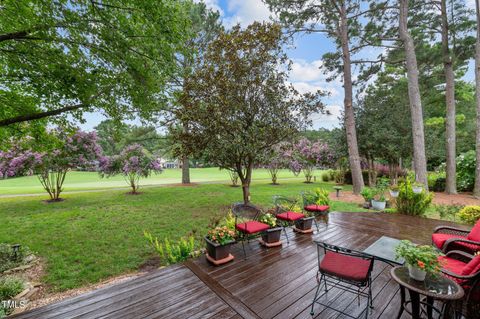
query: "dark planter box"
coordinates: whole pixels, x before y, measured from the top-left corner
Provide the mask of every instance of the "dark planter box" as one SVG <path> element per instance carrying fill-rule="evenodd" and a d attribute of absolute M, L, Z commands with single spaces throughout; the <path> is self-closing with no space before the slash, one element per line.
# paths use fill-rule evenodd
<path fill-rule="evenodd" d="M 280 240 L 282 228 L 280 227 L 275 227 L 277 228 L 272 228 L 268 229 L 263 233 L 262 234 L 262 239 L 264 242 L 269 244 L 279 242 Z"/>
<path fill-rule="evenodd" d="M 295 227 L 300 230 L 308 230 L 312 228 L 312 225 L 314 217 L 305 217 L 295 221 Z"/>
<path fill-rule="evenodd" d="M 231 247 L 231 245 L 236 242 L 234 240 L 229 242 L 224 245 L 221 245 L 217 243 L 213 242 L 206 237 L 205 236 L 206 248 L 209 256 L 215 260 L 220 260 L 225 258 L 229 256 Z"/>

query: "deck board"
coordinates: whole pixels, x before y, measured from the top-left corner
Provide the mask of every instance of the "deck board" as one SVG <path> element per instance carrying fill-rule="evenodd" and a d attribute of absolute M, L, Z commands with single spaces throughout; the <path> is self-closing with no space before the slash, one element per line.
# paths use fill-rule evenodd
<path fill-rule="evenodd" d="M 143 276 L 23 313 L 12 317 L 17 319 L 84 318 L 203 318 L 235 319 L 240 318 L 300 318 L 311 318 L 310 307 L 316 288 L 317 252 L 313 239 L 362 251 L 381 236 L 388 236 L 400 239 L 408 239 L 421 244 L 429 244 L 432 230 L 439 225 L 455 225 L 448 222 L 394 214 L 372 213 L 331 213 L 328 224 L 319 222 L 320 230 L 312 235 L 296 234 L 289 230 L 289 244 L 282 235 L 283 247 L 264 249 L 253 239 L 247 246 L 247 259 L 243 258 L 242 246 L 238 244 L 233 247 L 234 261 L 221 267 L 211 266 L 203 256 L 185 263 L 158 270 Z M 399 308 L 399 286 L 390 279 L 390 266 L 377 261 L 373 271 L 374 280 L 372 286 L 374 307 L 368 318 L 395 318 Z M 361 299 L 360 307 L 354 295 L 332 288 L 327 295 L 322 294 L 322 300 L 354 316 L 364 315 L 365 300 Z M 314 318 L 346 318 L 335 311 L 316 305 Z"/>

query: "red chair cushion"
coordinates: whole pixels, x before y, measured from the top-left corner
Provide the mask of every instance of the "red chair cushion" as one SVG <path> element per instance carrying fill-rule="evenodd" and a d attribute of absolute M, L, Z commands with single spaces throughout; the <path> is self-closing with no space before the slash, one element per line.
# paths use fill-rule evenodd
<path fill-rule="evenodd" d="M 248 234 L 252 234 L 264 231 L 270 228 L 269 225 L 256 221 L 249 221 L 244 223 L 238 224 L 235 225 L 236 229 L 240 231 Z"/>
<path fill-rule="evenodd" d="M 305 217 L 305 214 L 289 211 L 286 212 L 282 213 L 276 215 L 277 218 L 283 220 L 290 221 L 294 221 Z"/>
<path fill-rule="evenodd" d="M 459 275 L 461 274 L 463 270 L 466 265 L 466 263 L 446 256 L 439 256 L 438 259 L 440 262 L 443 268 L 452 272 Z"/>
<path fill-rule="evenodd" d="M 451 234 L 434 233 L 433 235 L 432 233 L 432 242 L 441 250 L 444 244 L 448 239 L 455 238 L 465 239 L 465 237 L 457 235 Z"/>
<path fill-rule="evenodd" d="M 479 256 L 475 256 L 469 263 L 467 263 L 463 269 L 460 274 L 465 276 L 474 274 L 478 272 L 480 272 L 480 255 L 477 255 Z"/>
<path fill-rule="evenodd" d="M 478 221 L 477 221 L 475 225 L 467 236 L 468 241 L 469 240 L 476 241 L 480 242 L 480 220 Z"/>
<path fill-rule="evenodd" d="M 313 205 L 308 205 L 303 208 L 307 211 L 314 212 L 324 212 L 329 210 L 331 208 L 327 205 L 317 205 L 311 204 Z"/>
<path fill-rule="evenodd" d="M 371 261 L 357 257 L 342 254 L 328 251 L 325 255 L 323 259 L 320 264 L 320 271 L 341 278 L 354 281 L 361 282 L 365 282 L 368 278 L 368 272 L 370 267 Z"/>

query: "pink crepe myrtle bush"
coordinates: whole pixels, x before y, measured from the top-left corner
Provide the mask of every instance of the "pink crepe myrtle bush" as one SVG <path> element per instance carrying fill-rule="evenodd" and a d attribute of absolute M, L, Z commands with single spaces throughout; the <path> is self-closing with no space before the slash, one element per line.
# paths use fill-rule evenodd
<path fill-rule="evenodd" d="M 52 201 L 56 201 L 60 199 L 60 194 L 63 190 L 63 185 L 66 175 L 70 170 L 75 169 L 91 170 L 98 165 L 98 161 L 102 156 L 102 150 L 97 141 L 98 140 L 95 132 L 85 132 L 78 130 L 72 135 L 62 130 L 58 130 L 54 133 L 59 142 L 57 146 L 49 151 L 44 153 L 42 157 L 42 161 L 38 164 L 36 168 L 40 182 L 49 195 Z"/>
<path fill-rule="evenodd" d="M 66 174 L 72 169 L 76 169 L 80 168 L 87 169 L 95 166 L 99 157 L 101 156 L 102 151 L 97 142 L 97 137 L 94 132 L 90 133 L 78 130 L 74 134 L 70 134 L 60 129 L 57 129 L 51 132 L 51 136 L 55 143 L 49 150 L 42 152 L 37 152 L 31 149 L 26 149 L 15 144 L 9 151 L 0 152 L 0 175 L 4 178 L 37 174 L 42 185 L 49 195 L 51 200 L 55 201 L 59 200 Z"/>
<path fill-rule="evenodd" d="M 42 154 L 31 150 L 23 150 L 18 146 L 15 145 L 10 149 L 6 151 L 0 151 L 0 178 L 5 178 L 34 175 L 36 168 L 42 161 Z"/>
<path fill-rule="evenodd" d="M 334 165 L 335 161 L 333 153 L 327 144 L 320 141 L 312 142 L 304 137 L 296 143 L 292 145 L 291 149 L 284 152 L 285 157 L 289 159 L 290 161 L 289 167 L 297 176 L 301 170 L 303 172 L 307 183 L 311 183 L 313 176 L 313 171 L 318 167 L 330 167 Z"/>
<path fill-rule="evenodd" d="M 277 181 L 278 179 L 278 174 L 279 170 L 284 168 L 288 168 L 290 164 L 288 158 L 283 153 L 288 149 L 289 145 L 285 144 L 280 144 L 273 147 L 272 151 L 265 155 L 262 161 L 262 165 L 259 166 L 266 169 L 269 171 L 271 179 L 273 185 L 278 185 Z"/>
<path fill-rule="evenodd" d="M 132 194 L 138 193 L 140 178 L 144 178 L 148 177 L 153 173 L 161 173 L 162 170 L 160 161 L 152 156 L 148 151 L 138 144 L 133 144 L 124 148 L 120 154 L 109 157 L 102 157 L 99 162 L 99 172 L 102 177 L 108 177 L 121 174 L 132 189 Z"/>

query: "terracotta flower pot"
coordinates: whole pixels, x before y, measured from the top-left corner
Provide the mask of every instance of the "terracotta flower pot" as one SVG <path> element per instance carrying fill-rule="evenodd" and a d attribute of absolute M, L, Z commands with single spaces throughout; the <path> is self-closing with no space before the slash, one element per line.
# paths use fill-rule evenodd
<path fill-rule="evenodd" d="M 261 238 L 262 236 L 262 244 L 263 244 L 268 247 L 276 246 L 281 245 L 280 239 L 281 235 L 282 228 L 280 227 L 274 227 L 276 228 L 271 228 L 262 233 Z"/>
<path fill-rule="evenodd" d="M 313 215 L 312 217 L 306 217 L 299 219 L 295 221 L 295 226 L 294 230 L 298 231 L 302 233 L 308 233 L 313 232 L 312 225 L 314 219 Z"/>
<path fill-rule="evenodd" d="M 233 260 L 233 256 L 230 254 L 231 246 L 235 241 L 233 240 L 223 245 L 217 243 L 212 241 L 206 237 L 205 238 L 207 254 L 207 259 L 215 264 L 222 264 L 231 260 Z"/>

